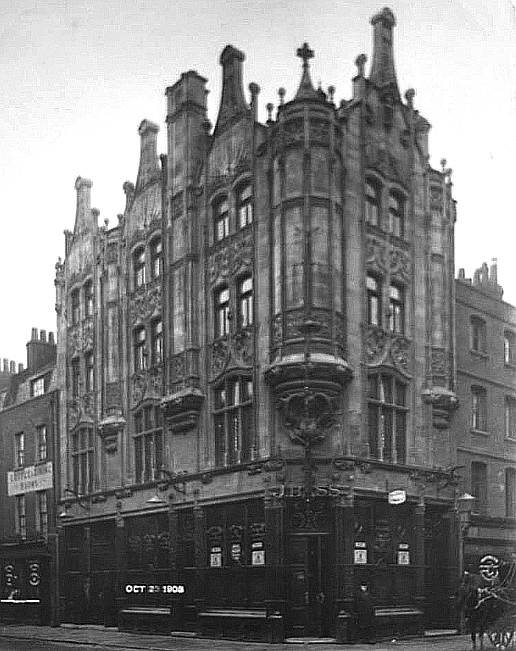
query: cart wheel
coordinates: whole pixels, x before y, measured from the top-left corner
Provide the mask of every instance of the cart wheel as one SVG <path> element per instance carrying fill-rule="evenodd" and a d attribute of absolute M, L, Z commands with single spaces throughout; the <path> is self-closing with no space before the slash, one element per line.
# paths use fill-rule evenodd
<path fill-rule="evenodd" d="M 488 637 L 491 643 L 494 647 L 503 649 L 507 649 L 512 642 L 514 637 L 514 631 L 496 631 L 498 632 L 488 633 Z"/>

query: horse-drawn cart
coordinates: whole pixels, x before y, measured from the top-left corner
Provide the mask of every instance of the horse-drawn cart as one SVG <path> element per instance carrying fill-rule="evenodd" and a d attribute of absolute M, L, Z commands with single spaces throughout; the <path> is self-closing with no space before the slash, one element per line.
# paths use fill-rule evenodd
<path fill-rule="evenodd" d="M 477 636 L 480 642 L 480 648 L 484 649 L 484 633 L 494 647 L 502 649 L 513 648 L 516 644 L 516 562 L 508 563 L 501 562 L 496 557 L 490 556 L 483 558 L 480 564 L 480 574 L 465 573 L 457 594 L 459 607 L 468 623 L 474 650 L 476 647 Z"/>

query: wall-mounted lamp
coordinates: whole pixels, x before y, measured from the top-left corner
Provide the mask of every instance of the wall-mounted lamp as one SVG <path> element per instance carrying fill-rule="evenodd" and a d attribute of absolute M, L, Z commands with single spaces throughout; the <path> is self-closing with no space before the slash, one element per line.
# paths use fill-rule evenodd
<path fill-rule="evenodd" d="M 465 492 L 461 496 L 457 498 L 457 510 L 459 514 L 459 519 L 461 527 L 465 532 L 469 528 L 470 524 L 471 513 L 476 499 L 477 498 L 469 493 Z"/>

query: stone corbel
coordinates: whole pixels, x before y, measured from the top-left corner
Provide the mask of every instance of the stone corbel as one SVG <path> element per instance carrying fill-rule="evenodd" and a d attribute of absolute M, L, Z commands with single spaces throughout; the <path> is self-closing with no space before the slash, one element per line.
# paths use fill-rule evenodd
<path fill-rule="evenodd" d="M 103 444 L 105 451 L 109 454 L 115 453 L 118 449 L 118 434 L 126 427 L 126 420 L 119 412 L 108 416 L 100 422 L 98 432 Z"/>
<path fill-rule="evenodd" d="M 161 405 L 167 426 L 170 432 L 174 434 L 183 434 L 195 428 L 197 425 L 204 398 L 202 391 L 194 387 L 188 387 L 175 393 L 168 395 L 161 401 Z"/>
<path fill-rule="evenodd" d="M 423 398 L 425 402 L 432 405 L 433 420 L 433 424 L 436 429 L 443 430 L 448 428 L 451 417 L 459 405 L 459 401 L 457 395 L 452 391 L 443 387 L 436 386 L 423 392 Z"/>

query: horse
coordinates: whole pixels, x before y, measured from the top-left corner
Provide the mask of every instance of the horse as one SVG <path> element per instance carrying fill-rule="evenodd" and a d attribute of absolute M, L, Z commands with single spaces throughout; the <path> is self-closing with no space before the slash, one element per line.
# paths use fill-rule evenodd
<path fill-rule="evenodd" d="M 486 586 L 480 576 L 465 572 L 457 593 L 457 603 L 459 611 L 463 613 L 468 625 L 471 637 L 473 650 L 477 649 L 477 637 L 480 643 L 480 649 L 484 649 L 484 634 L 490 630 L 503 616 L 506 610 L 505 599 L 499 595 L 496 587 L 490 585 Z"/>

